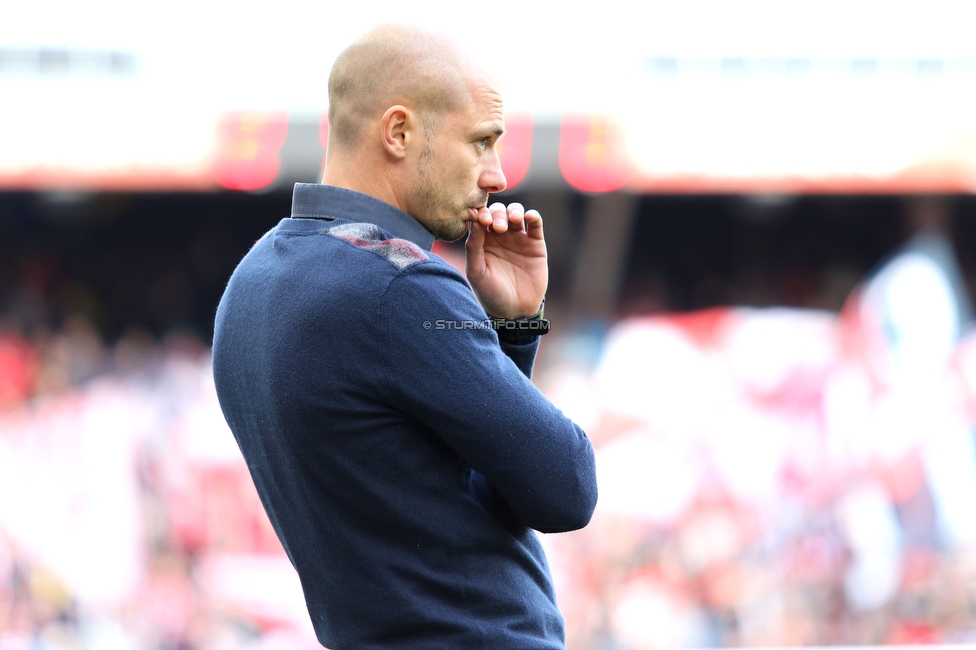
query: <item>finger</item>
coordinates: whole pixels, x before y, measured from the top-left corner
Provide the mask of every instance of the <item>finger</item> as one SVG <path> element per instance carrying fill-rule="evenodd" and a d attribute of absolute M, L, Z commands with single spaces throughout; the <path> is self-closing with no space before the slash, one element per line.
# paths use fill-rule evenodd
<path fill-rule="evenodd" d="M 508 216 L 509 228 L 517 232 L 524 232 L 524 207 L 519 203 L 513 203 L 508 206 Z"/>
<path fill-rule="evenodd" d="M 499 202 L 492 204 L 489 208 L 492 218 L 492 231 L 500 234 L 506 232 L 509 226 L 507 213 L 505 205 Z"/>
<path fill-rule="evenodd" d="M 492 215 L 488 208 L 484 207 L 479 208 L 477 215 L 477 222 L 481 224 L 482 226 L 487 227 L 492 225 L 493 219 Z"/>
<path fill-rule="evenodd" d="M 487 226 L 480 223 L 472 222 L 468 222 L 468 235 L 465 243 L 466 273 L 469 279 L 479 274 L 484 264 L 484 245 Z"/>
<path fill-rule="evenodd" d="M 543 230 L 543 221 L 540 213 L 534 209 L 527 211 L 524 215 L 525 230 L 531 238 L 544 239 Z"/>

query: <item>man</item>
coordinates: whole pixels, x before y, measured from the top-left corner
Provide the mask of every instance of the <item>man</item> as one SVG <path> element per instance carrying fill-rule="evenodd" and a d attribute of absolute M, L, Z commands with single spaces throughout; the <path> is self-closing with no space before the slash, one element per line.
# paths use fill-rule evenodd
<path fill-rule="evenodd" d="M 487 204 L 489 194 L 506 189 L 495 145 L 504 130 L 501 99 L 495 84 L 450 42 L 415 28 L 386 26 L 370 32 L 339 55 L 330 76 L 330 139 L 323 184 L 297 184 L 291 214 L 257 243 L 233 273 L 218 309 L 214 337 L 214 372 L 221 407 L 243 453 L 268 514 L 300 577 L 318 640 L 333 650 L 380 648 L 551 649 L 564 647 L 564 630 L 543 551 L 535 532 L 569 531 L 587 525 L 597 499 L 593 452 L 587 436 L 541 395 L 528 379 L 538 345 L 538 322 L 548 280 L 541 215 L 518 205 Z M 466 233 L 466 277 L 429 251 L 434 239 L 456 240 Z M 486 326 L 488 314 L 506 325 L 497 331 Z"/>

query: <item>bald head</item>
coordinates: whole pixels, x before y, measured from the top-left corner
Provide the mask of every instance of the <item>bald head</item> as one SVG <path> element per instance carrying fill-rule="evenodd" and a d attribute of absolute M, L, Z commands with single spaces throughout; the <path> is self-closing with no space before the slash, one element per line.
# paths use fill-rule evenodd
<path fill-rule="evenodd" d="M 329 141 L 322 183 L 363 193 L 391 204 L 416 219 L 439 239 L 455 240 L 464 235 L 469 222 L 486 203 L 489 194 L 503 191 L 506 183 L 495 144 L 505 131 L 501 93 L 495 82 L 470 56 L 446 37 L 410 26 L 382 26 L 366 34 L 338 56 L 329 79 Z"/>
<path fill-rule="evenodd" d="M 425 124 L 432 124 L 438 115 L 454 111 L 465 104 L 469 93 L 467 80 L 474 66 L 458 47 L 447 38 L 415 27 L 387 25 L 373 29 L 342 52 L 335 62 L 329 78 L 329 101 L 330 147 L 345 148 L 358 146 L 368 125 L 381 116 L 390 105 L 401 104 L 417 112 Z"/>

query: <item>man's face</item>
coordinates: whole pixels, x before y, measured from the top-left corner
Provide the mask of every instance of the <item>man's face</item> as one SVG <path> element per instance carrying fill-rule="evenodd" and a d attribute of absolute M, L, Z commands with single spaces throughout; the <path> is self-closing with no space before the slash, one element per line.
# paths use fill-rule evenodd
<path fill-rule="evenodd" d="M 417 162 L 417 180 L 406 210 L 439 239 L 449 241 L 460 239 L 467 233 L 467 222 L 475 220 L 479 209 L 486 205 L 489 193 L 502 192 L 507 184 L 500 165 L 496 144 L 504 129 L 501 96 L 493 85 L 486 80 L 471 82 L 471 96 L 467 105 L 457 112 L 445 114 L 436 118 L 433 133 L 425 131 L 424 140 Z"/>

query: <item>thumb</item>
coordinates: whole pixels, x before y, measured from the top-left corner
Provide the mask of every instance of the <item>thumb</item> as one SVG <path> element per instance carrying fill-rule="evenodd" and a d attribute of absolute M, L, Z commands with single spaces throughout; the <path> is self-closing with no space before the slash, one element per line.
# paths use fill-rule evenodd
<path fill-rule="evenodd" d="M 470 280 L 474 277 L 480 276 L 485 262 L 484 249 L 484 245 L 486 237 L 486 227 L 478 222 L 468 222 L 468 235 L 465 243 L 466 265 L 466 274 Z"/>

